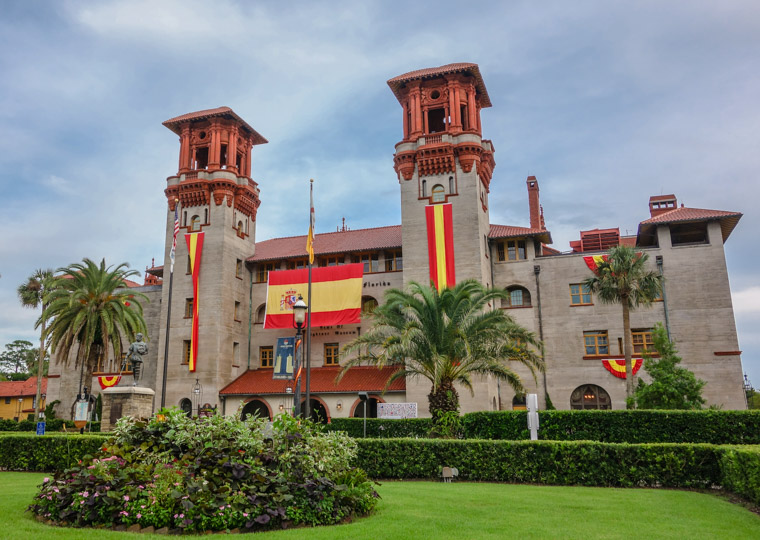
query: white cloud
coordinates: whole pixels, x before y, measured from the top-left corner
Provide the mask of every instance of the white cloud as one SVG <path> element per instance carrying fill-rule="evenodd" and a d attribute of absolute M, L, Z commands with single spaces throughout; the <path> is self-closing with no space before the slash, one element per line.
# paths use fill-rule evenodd
<path fill-rule="evenodd" d="M 732 295 L 732 299 L 735 313 L 739 316 L 754 315 L 760 315 L 760 286 L 754 286 L 742 290 L 733 292 Z"/>

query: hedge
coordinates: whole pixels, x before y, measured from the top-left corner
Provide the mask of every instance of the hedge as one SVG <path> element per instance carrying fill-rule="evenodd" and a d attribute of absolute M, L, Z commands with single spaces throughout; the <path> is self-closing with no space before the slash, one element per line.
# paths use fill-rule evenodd
<path fill-rule="evenodd" d="M 760 504 L 760 448 L 729 448 L 722 449 L 720 457 L 720 463 L 723 487 L 751 501 L 756 504 Z"/>
<path fill-rule="evenodd" d="M 97 452 L 109 437 L 98 434 L 48 434 L 41 436 L 29 433 L 5 433 L 0 436 L 0 469 L 12 470 L 50 472 L 65 469 L 73 465 L 85 455 Z"/>
<path fill-rule="evenodd" d="M 584 411 L 553 411 L 539 412 L 540 427 L 539 438 L 543 440 L 567 441 L 572 440 L 586 440 L 617 443 L 698 443 L 739 445 L 744 444 L 760 444 L 760 411 L 670 411 L 648 410 Z M 528 440 L 526 411 L 470 412 L 462 416 L 462 436 L 467 439 Z M 430 419 L 387 420 L 383 419 L 367 419 L 367 437 L 379 438 L 414 437 L 422 438 L 427 437 L 431 426 Z M 351 418 L 347 419 L 333 419 L 329 429 L 342 430 L 357 438 L 363 437 L 363 419 Z"/>
<path fill-rule="evenodd" d="M 28 419 L 20 421 L 8 419 L 0 419 L 0 432 L 32 432 L 36 431 L 36 422 Z M 54 418 L 46 420 L 46 432 L 53 432 L 62 431 L 65 424 L 67 431 L 78 431 L 73 421 Z M 91 422 L 87 428 L 92 432 L 100 432 L 100 422 Z"/>

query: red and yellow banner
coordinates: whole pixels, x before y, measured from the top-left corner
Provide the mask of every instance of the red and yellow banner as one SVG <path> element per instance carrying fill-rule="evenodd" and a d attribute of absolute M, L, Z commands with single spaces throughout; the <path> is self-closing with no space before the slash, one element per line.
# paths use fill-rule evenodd
<path fill-rule="evenodd" d="M 596 273 L 598 269 L 598 265 L 602 262 L 606 262 L 608 259 L 608 255 L 596 255 L 592 256 L 583 256 L 584 261 L 588 267 L 592 272 Z"/>
<path fill-rule="evenodd" d="M 264 328 L 269 329 L 294 328 L 293 307 L 300 294 L 306 303 L 311 305 L 311 326 L 316 327 L 360 323 L 363 265 L 359 263 L 330 267 L 312 268 L 312 301 L 308 297 L 308 269 L 277 271 L 269 271 L 266 312 Z"/>
<path fill-rule="evenodd" d="M 116 386 L 121 380 L 121 375 L 116 375 L 112 376 L 99 376 L 98 381 L 102 389 L 104 389 Z"/>
<path fill-rule="evenodd" d="M 625 359 L 604 359 L 602 362 L 603 366 L 612 374 L 616 377 L 623 379 L 627 379 L 626 370 Z M 638 358 L 634 358 L 632 361 L 632 372 L 634 375 L 638 372 L 642 365 L 644 359 Z"/>
<path fill-rule="evenodd" d="M 427 226 L 430 279 L 439 291 L 445 287 L 453 287 L 456 281 L 455 276 L 455 266 L 453 232 L 452 203 L 429 205 L 425 208 Z"/>
<path fill-rule="evenodd" d="M 185 234 L 188 251 L 192 278 L 193 292 L 193 302 L 192 325 L 190 351 L 190 357 L 188 363 L 190 372 L 195 372 L 198 348 L 199 309 L 198 292 L 200 265 L 204 236 L 203 232 Z"/>

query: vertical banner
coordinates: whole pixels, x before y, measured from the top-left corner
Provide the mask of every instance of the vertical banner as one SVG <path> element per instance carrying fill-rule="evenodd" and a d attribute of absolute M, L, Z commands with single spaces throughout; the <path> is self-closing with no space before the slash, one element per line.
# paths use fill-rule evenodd
<path fill-rule="evenodd" d="M 195 372 L 198 348 L 198 337 L 199 313 L 198 290 L 200 265 L 204 236 L 203 232 L 185 234 L 191 268 L 193 291 L 193 301 L 192 326 L 189 365 L 189 372 Z"/>
<path fill-rule="evenodd" d="M 294 345 L 295 337 L 286 337 L 284 338 L 277 338 L 277 341 L 275 354 L 273 375 L 273 379 L 293 379 L 293 372 L 295 353 Z"/>
<path fill-rule="evenodd" d="M 425 208 L 427 226 L 430 279 L 439 291 L 445 287 L 452 287 L 456 284 L 453 232 L 452 203 L 429 205 Z"/>

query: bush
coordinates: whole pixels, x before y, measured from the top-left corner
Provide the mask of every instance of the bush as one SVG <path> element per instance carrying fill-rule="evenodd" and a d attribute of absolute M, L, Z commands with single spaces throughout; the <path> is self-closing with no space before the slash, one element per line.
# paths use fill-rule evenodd
<path fill-rule="evenodd" d="M 387 419 L 367 418 L 367 438 L 401 438 L 405 437 L 420 438 L 426 438 L 432 427 L 431 419 L 427 418 L 409 419 L 399 419 L 391 420 Z M 325 428 L 329 431 L 342 431 L 354 438 L 363 438 L 364 418 L 333 418 Z"/>
<path fill-rule="evenodd" d="M 537 441 L 437 440 L 403 439 L 395 440 L 366 440 L 359 440 L 359 452 L 356 463 L 373 478 L 404 479 L 440 479 L 441 466 L 457 467 L 461 479 L 476 481 L 487 481 L 571 485 L 637 487 L 648 486 L 679 487 L 708 487 L 722 483 L 718 458 L 719 450 L 711 445 L 647 444 L 643 445 L 613 444 L 580 441 L 566 442 Z"/>
<path fill-rule="evenodd" d="M 760 448 L 728 448 L 721 451 L 720 464 L 724 488 L 737 494 L 751 501 L 756 504 L 760 504 Z"/>
<path fill-rule="evenodd" d="M 187 532 L 217 531 L 238 528 L 252 531 L 302 524 L 332 524 L 372 510 L 378 496 L 362 472 L 352 470 L 350 464 L 356 456 L 355 442 L 342 433 L 321 434 L 317 425 L 282 415 L 276 418 L 270 432 L 264 433 L 265 423 L 260 419 L 238 420 L 239 416 L 190 419 L 180 409 L 161 410 L 165 418 L 159 422 L 154 418 L 146 422 L 124 417 L 117 422 L 113 437 L 104 442 L 101 451 L 84 457 L 76 465 L 45 480 L 30 509 L 35 514 L 62 524 L 84 526 L 138 525 L 142 527 L 181 529 Z"/>
<path fill-rule="evenodd" d="M 8 420 L 4 420 L 0 419 L 0 432 L 8 431 L 27 432 L 36 432 L 36 422 L 32 419 L 28 419 L 20 421 Z M 67 432 L 76 432 L 80 431 L 75 426 L 73 421 L 54 418 L 47 418 L 46 423 L 46 433 L 63 431 L 65 426 Z M 100 422 L 92 422 L 85 428 L 91 432 L 100 432 Z"/>
<path fill-rule="evenodd" d="M 7 433 L 0 436 L 0 469 L 23 471 L 62 471 L 75 465 L 80 460 L 85 459 L 87 455 L 93 455 L 98 451 L 106 439 L 103 435 L 55 434 L 37 436 L 32 433 Z"/>

